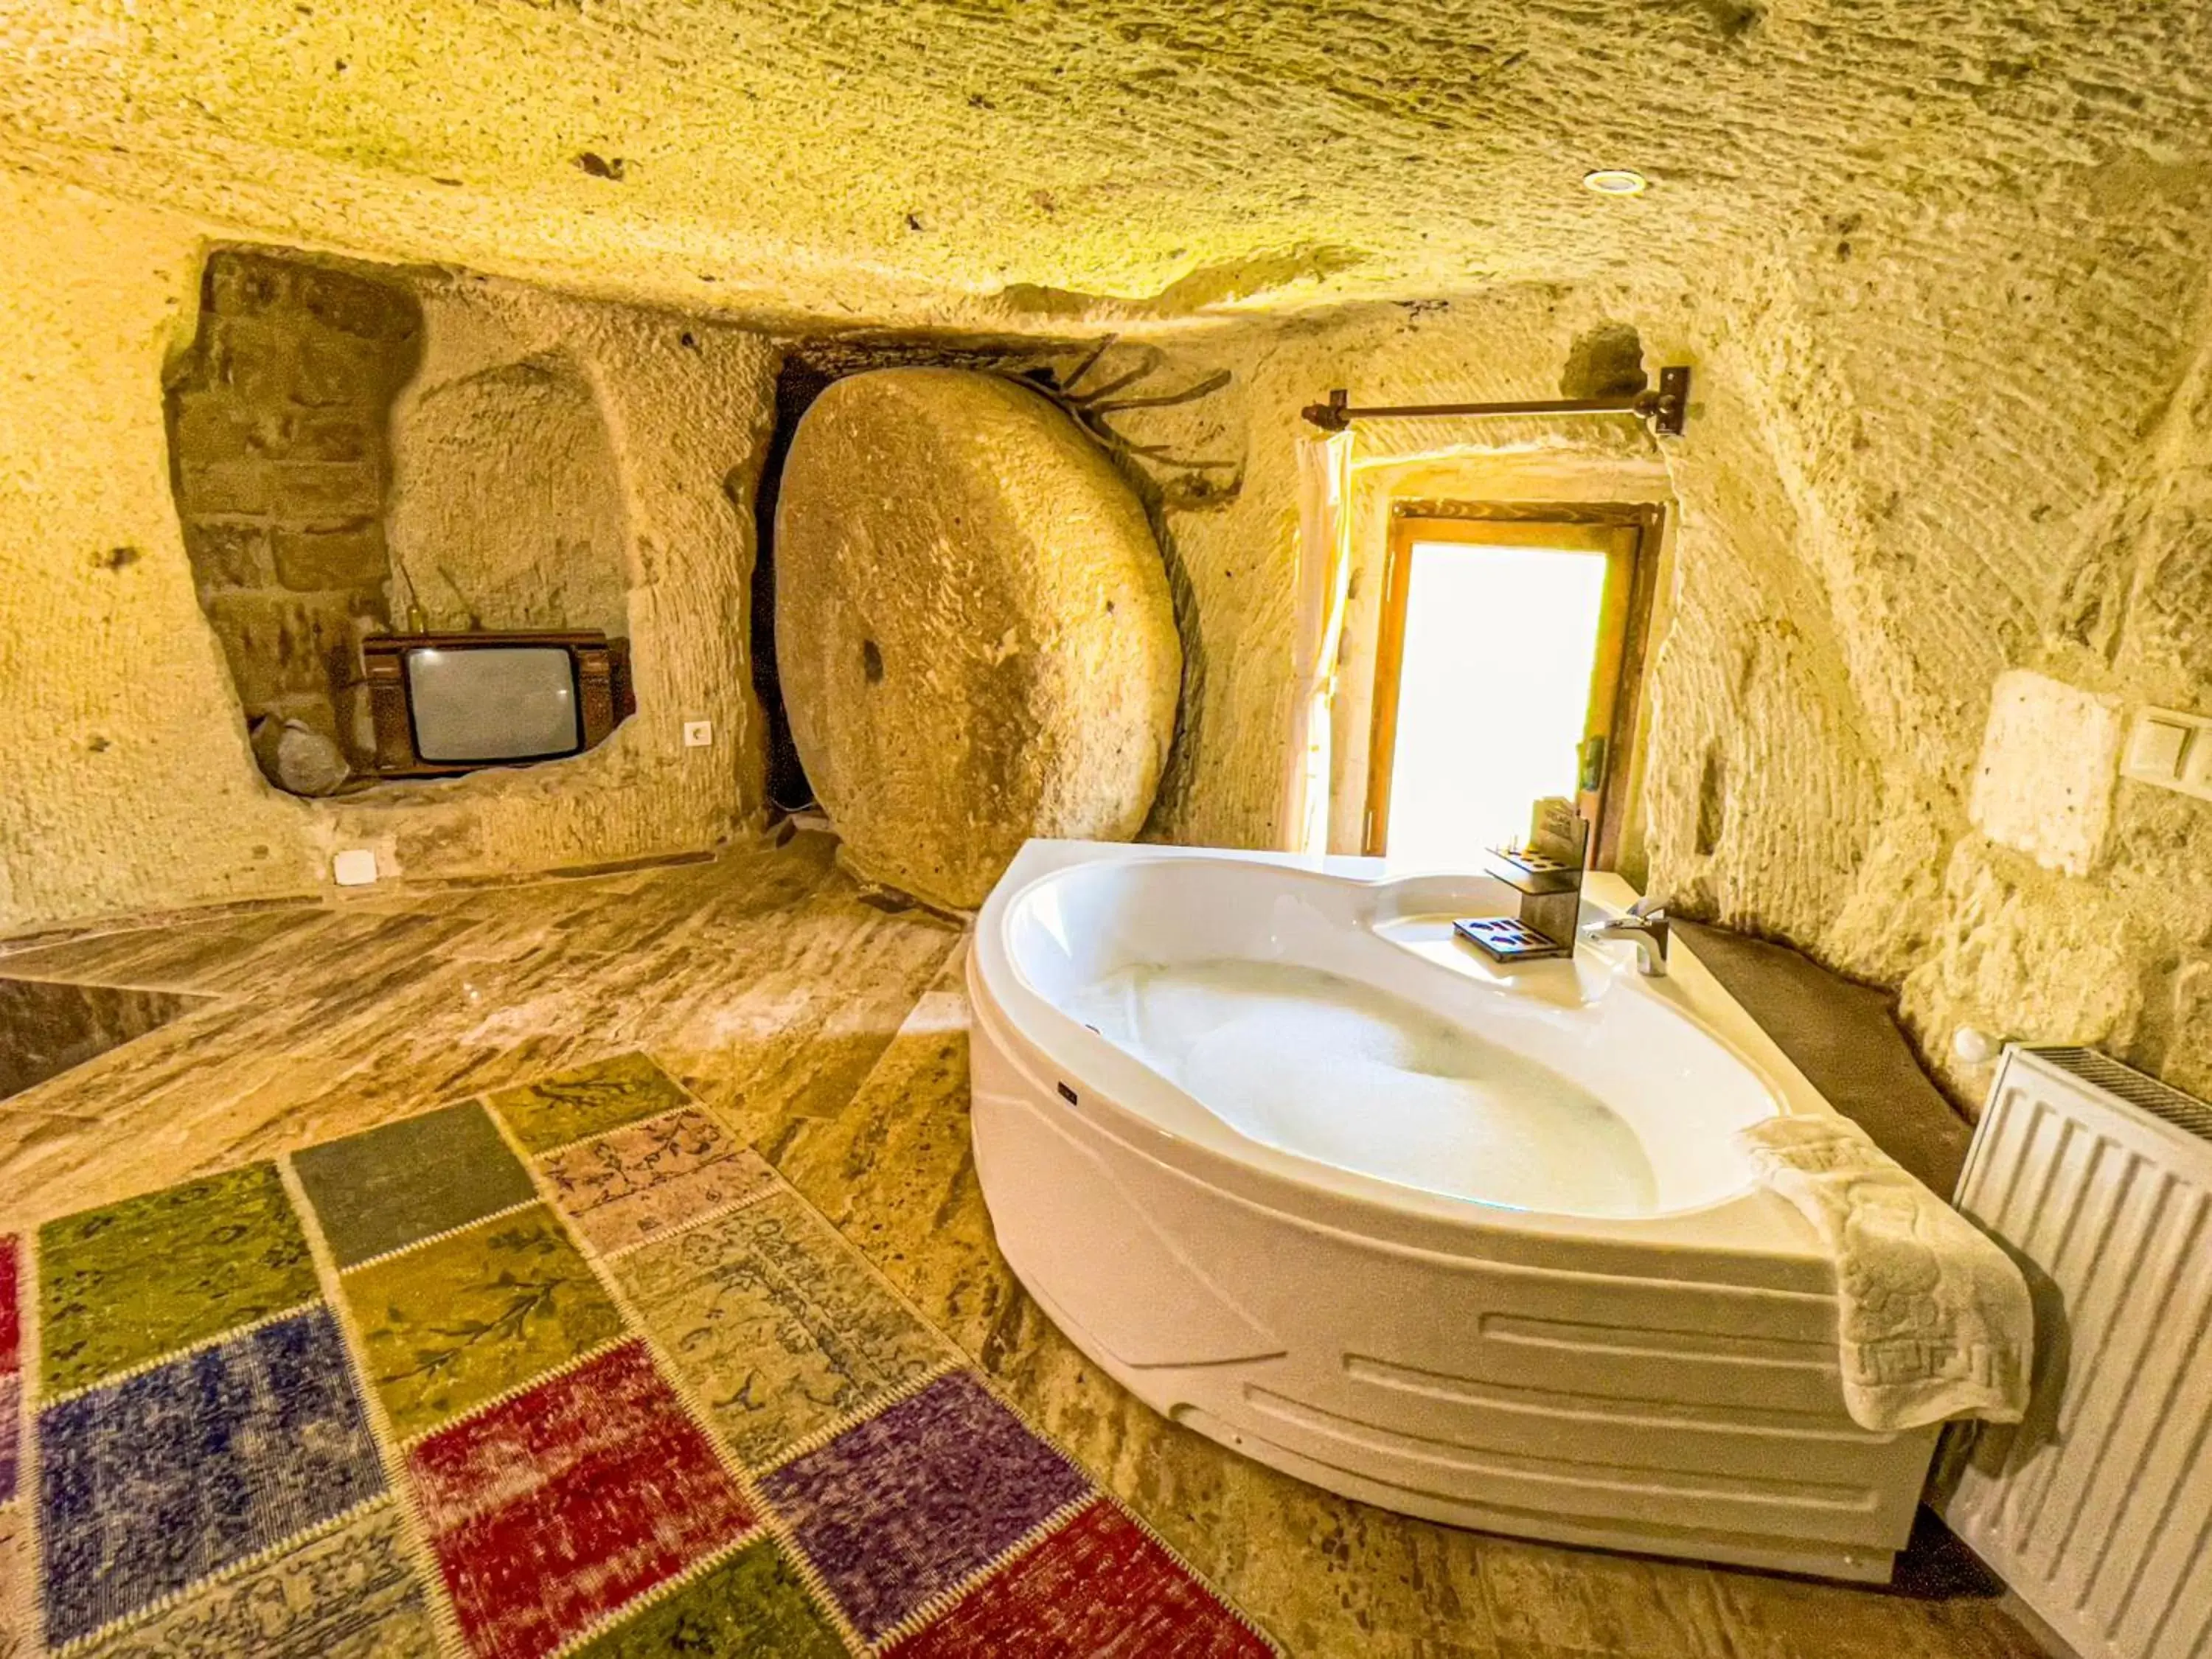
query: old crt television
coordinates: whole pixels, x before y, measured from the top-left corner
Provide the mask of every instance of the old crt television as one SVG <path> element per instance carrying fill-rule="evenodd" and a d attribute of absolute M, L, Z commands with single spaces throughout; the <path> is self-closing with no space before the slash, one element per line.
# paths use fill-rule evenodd
<path fill-rule="evenodd" d="M 376 742 L 377 773 L 387 776 L 438 775 L 574 756 L 601 742 L 634 708 L 625 642 L 592 632 L 483 632 L 371 636 L 362 645 Z"/>

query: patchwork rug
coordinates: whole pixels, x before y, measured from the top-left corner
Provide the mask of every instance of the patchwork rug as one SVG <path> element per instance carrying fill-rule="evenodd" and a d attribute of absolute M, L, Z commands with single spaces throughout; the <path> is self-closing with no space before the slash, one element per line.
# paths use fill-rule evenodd
<path fill-rule="evenodd" d="M 1036 1656 L 1038 1659 L 1258 1659 L 1275 1648 L 1014 1411 L 773 1170 L 643 1055 L 631 1055 L 67 1218 L 0 1243 L 0 1655 L 539 1659 L 539 1656 Z"/>

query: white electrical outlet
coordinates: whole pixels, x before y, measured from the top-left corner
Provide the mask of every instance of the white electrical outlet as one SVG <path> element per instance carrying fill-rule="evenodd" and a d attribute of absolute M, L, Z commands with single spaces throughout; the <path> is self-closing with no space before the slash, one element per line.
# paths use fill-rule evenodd
<path fill-rule="evenodd" d="M 340 850 L 335 855 L 332 866 L 334 881 L 340 886 L 356 886 L 374 884 L 379 878 L 378 860 L 372 848 L 357 848 Z"/>
<path fill-rule="evenodd" d="M 710 746 L 713 741 L 712 722 L 706 720 L 686 721 L 683 728 L 684 746 L 699 747 Z"/>

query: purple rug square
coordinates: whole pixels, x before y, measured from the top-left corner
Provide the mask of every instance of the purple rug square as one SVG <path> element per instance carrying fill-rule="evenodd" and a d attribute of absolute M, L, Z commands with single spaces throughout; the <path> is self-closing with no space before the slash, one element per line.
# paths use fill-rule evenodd
<path fill-rule="evenodd" d="M 0 1375 L 0 1504 L 15 1498 L 18 1482 L 20 1433 L 21 1380 L 16 1375 Z"/>
<path fill-rule="evenodd" d="M 1091 1490 L 1086 1479 L 967 1374 L 956 1373 L 938 1381 L 765 1477 L 760 1486 L 863 1637 L 872 1642 L 925 1604 L 1012 1549 L 1041 1522 Z"/>

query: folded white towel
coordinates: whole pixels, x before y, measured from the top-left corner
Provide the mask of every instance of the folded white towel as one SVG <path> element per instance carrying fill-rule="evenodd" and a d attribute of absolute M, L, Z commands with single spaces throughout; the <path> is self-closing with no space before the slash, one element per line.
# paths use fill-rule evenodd
<path fill-rule="evenodd" d="M 1895 1431 L 1965 1416 L 2016 1423 L 2027 1404 L 2033 1313 L 2028 1286 L 2018 1267 L 2001 1249 L 1882 1152 L 1856 1125 L 1838 1116 L 1809 1115 L 1771 1118 L 1738 1132 L 1737 1139 L 1767 1187 L 1795 1205 L 1815 1227 L 1836 1261 L 1841 1370 L 1846 1405 L 1854 1420 L 1869 1430 Z"/>

